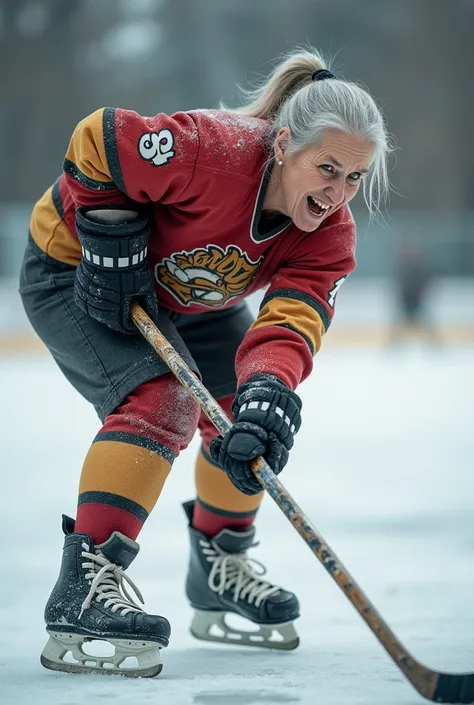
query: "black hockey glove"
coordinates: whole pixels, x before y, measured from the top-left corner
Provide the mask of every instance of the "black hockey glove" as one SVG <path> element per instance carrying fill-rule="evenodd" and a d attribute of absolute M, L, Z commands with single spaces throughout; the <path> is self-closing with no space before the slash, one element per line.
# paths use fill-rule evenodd
<path fill-rule="evenodd" d="M 136 299 L 152 319 L 156 320 L 158 310 L 153 275 L 148 266 L 146 254 L 149 232 L 149 221 L 147 217 L 134 211 L 126 211 L 111 207 L 89 208 L 78 207 L 76 214 L 76 225 L 78 237 L 82 246 L 83 257 L 77 268 L 74 289 L 74 298 L 77 305 L 91 317 L 117 331 L 128 334 L 139 333 L 129 316 L 132 299 Z"/>
<path fill-rule="evenodd" d="M 249 461 L 261 455 L 276 474 L 280 473 L 288 461 L 288 452 L 294 444 L 294 436 L 301 426 L 301 401 L 297 394 L 292 391 L 275 376 L 263 373 L 254 375 L 238 388 L 232 407 L 235 422 L 226 434 L 213 440 L 210 445 L 210 454 L 212 459 L 223 468 L 234 485 L 244 494 L 253 495 L 263 490 L 249 466 Z"/>

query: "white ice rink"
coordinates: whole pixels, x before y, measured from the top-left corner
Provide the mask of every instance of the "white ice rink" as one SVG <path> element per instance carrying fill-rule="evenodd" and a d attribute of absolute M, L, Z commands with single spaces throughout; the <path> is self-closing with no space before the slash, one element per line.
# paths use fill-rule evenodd
<path fill-rule="evenodd" d="M 93 411 L 69 387 L 48 357 L 0 358 L 1 466 L 0 534 L 2 538 L 0 600 L 0 702 L 4 705 L 95 705 L 105 702 L 163 705 L 259 705 L 297 703 L 304 705 L 414 705 L 423 701 L 401 675 L 358 614 L 269 497 L 261 509 L 257 526 L 261 545 L 251 553 L 268 565 L 270 578 L 298 592 L 303 608 L 298 625 L 302 646 L 291 654 L 209 645 L 193 640 L 187 631 L 190 613 L 182 587 L 187 561 L 187 532 L 180 502 L 193 496 L 192 467 L 198 440 L 179 458 L 164 492 L 140 539 L 142 550 L 129 573 L 144 594 L 147 610 L 167 615 L 173 627 L 171 646 L 163 652 L 164 669 L 160 678 L 148 680 L 57 674 L 42 669 L 38 657 L 45 642 L 42 609 L 57 575 L 61 554 L 61 512 L 74 515 L 78 480 L 82 459 L 99 425 Z M 435 669 L 474 671 L 474 351 L 470 348 L 429 350 L 413 346 L 399 351 L 328 349 L 317 357 L 313 377 L 300 388 L 304 401 L 304 423 L 282 481 L 405 645 L 421 660 Z"/>

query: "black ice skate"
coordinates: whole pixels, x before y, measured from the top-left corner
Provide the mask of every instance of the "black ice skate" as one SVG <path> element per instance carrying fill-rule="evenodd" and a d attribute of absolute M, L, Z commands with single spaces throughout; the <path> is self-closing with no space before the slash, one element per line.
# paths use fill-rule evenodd
<path fill-rule="evenodd" d="M 143 600 L 137 588 L 124 572 L 139 552 L 139 545 L 119 532 L 114 532 L 105 543 L 94 547 L 91 536 L 74 533 L 74 521 L 63 515 L 64 547 L 60 574 L 45 608 L 46 629 L 50 637 L 41 655 L 41 665 L 53 670 L 80 673 L 96 672 L 110 674 L 118 673 L 131 677 L 154 677 L 162 671 L 159 648 L 168 646 L 171 625 L 164 617 L 146 614 L 132 599 L 123 583 L 127 581 L 143 604 Z M 94 640 L 108 641 L 116 650 L 112 656 L 91 656 L 83 651 L 83 644 Z M 126 661 L 130 657 L 134 657 L 134 667 L 128 667 Z"/>
<path fill-rule="evenodd" d="M 222 529 L 213 539 L 192 528 L 194 501 L 182 504 L 188 518 L 191 547 L 190 563 L 186 583 L 186 594 L 195 612 L 189 631 L 197 638 L 208 641 L 287 650 L 295 649 L 300 642 L 292 621 L 299 617 L 299 604 L 295 595 L 262 579 L 266 571 L 261 563 L 247 557 L 246 552 L 248 548 L 255 546 L 254 539 L 255 531 L 253 527 L 245 531 Z M 225 621 L 226 613 L 233 613 L 248 619 L 260 628 L 256 631 L 236 630 Z"/>

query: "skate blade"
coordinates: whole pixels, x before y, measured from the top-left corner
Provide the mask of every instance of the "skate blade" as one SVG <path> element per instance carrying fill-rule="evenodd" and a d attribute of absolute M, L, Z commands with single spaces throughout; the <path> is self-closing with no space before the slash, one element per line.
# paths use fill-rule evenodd
<path fill-rule="evenodd" d="M 299 644 L 299 638 L 292 621 L 273 625 L 258 625 L 252 622 L 252 624 L 258 627 L 258 631 L 246 631 L 235 629 L 226 623 L 226 612 L 195 610 L 190 627 L 190 632 L 195 638 L 206 641 L 229 644 L 240 646 L 248 646 L 288 651 L 296 649 Z M 280 637 L 276 638 L 275 633 Z"/>
<path fill-rule="evenodd" d="M 120 675 L 133 678 L 143 677 L 148 678 L 158 676 L 162 669 L 160 647 L 157 643 L 137 640 L 99 638 L 95 639 L 77 634 L 47 631 L 50 636 L 43 650 L 40 659 L 41 663 L 45 668 L 56 671 L 79 674 L 87 674 L 98 673 L 102 675 Z M 115 647 L 115 654 L 108 656 L 96 656 L 85 653 L 82 647 L 84 643 L 93 641 L 105 641 Z M 130 667 L 122 666 L 128 657 L 135 657 L 138 663 L 137 667 Z M 72 656 L 73 662 L 64 660 L 69 651 Z"/>

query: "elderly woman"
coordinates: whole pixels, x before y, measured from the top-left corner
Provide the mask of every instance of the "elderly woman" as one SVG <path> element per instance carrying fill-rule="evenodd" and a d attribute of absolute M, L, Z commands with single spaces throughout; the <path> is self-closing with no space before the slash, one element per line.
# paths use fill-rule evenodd
<path fill-rule="evenodd" d="M 130 110 L 103 108 L 81 121 L 72 135 L 62 174 L 35 205 L 21 277 L 21 294 L 28 317 L 68 380 L 96 409 L 102 424 L 83 463 L 76 518 L 63 517 L 64 549 L 60 573 L 44 612 L 49 639 L 41 657 L 43 665 L 56 670 L 124 672 L 118 665 L 126 656 L 135 655 L 139 664 L 127 674 L 151 676 L 161 672 L 159 649 L 169 643 L 170 625 L 164 617 L 146 614 L 124 589 L 125 571 L 138 553 L 137 535 L 158 499 L 175 458 L 199 429 L 203 441 L 196 465 L 196 499 L 183 505 L 189 522 L 190 560 L 185 592 L 196 612 L 190 629 L 197 638 L 212 640 L 211 626 L 221 625 L 221 641 L 287 649 L 299 645 L 293 622 L 300 614 L 296 595 L 262 578 L 246 554 L 254 542 L 254 519 L 263 495 L 248 462 L 262 454 L 276 474 L 283 470 L 300 424 L 301 401 L 294 390 L 311 372 L 314 357 L 333 316 L 337 292 L 355 265 L 355 225 L 348 205 L 363 184 L 366 204 L 373 213 L 387 189 L 388 140 L 381 112 L 365 89 L 331 75 L 316 51 L 290 53 L 239 110 L 201 110 L 143 117 Z M 129 307 L 133 298 L 140 302 L 234 421 L 223 439 L 132 325 Z M 81 652 L 83 641 L 105 638 L 116 647 L 115 657 L 95 661 Z M 238 613 L 261 627 L 256 640 L 226 626 L 225 612 Z M 244 298 L 267 286 L 256 321 L 250 314 Z M 73 650 L 77 664 L 64 661 L 66 650 Z"/>

